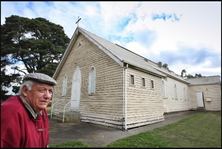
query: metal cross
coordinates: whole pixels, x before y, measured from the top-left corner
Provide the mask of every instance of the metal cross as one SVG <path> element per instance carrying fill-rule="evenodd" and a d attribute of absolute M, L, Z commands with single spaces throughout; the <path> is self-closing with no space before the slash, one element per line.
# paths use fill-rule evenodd
<path fill-rule="evenodd" d="M 78 28 L 79 25 L 79 22 L 81 19 L 78 15 L 78 19 L 76 23 Z"/>

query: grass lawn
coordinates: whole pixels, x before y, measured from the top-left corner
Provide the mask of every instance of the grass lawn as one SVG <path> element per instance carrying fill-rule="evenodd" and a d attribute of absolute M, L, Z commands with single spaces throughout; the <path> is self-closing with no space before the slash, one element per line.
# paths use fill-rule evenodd
<path fill-rule="evenodd" d="M 95 146 L 91 146 L 83 142 L 76 140 L 69 141 L 64 143 L 62 143 L 55 145 L 50 145 L 49 148 L 91 148 L 89 147 L 96 148 L 94 147 L 101 148 L 167 148 L 165 147 L 179 148 L 183 147 L 190 148 L 221 148 L 221 112 L 201 112 L 179 121 L 168 125 L 135 135 L 124 138 L 111 143 L 105 146 L 99 147 Z"/>

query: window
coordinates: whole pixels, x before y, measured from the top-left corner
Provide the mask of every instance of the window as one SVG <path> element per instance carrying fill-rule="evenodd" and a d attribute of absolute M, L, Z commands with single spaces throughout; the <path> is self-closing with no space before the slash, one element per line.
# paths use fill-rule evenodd
<path fill-rule="evenodd" d="M 67 84 L 67 76 L 65 75 L 63 79 L 63 83 L 62 92 L 62 96 L 66 96 Z"/>
<path fill-rule="evenodd" d="M 130 84 L 133 85 L 135 84 L 134 79 L 134 75 L 131 74 L 130 77 Z"/>
<path fill-rule="evenodd" d="M 77 46 L 78 47 L 82 45 L 82 42 L 80 41 L 78 41 Z"/>
<path fill-rule="evenodd" d="M 184 100 L 186 100 L 186 88 L 184 86 Z"/>
<path fill-rule="evenodd" d="M 95 94 L 95 86 L 96 76 L 96 72 L 94 67 L 92 67 L 89 74 L 89 89 L 88 93 L 91 94 Z"/>
<path fill-rule="evenodd" d="M 150 80 L 151 85 L 151 89 L 154 89 L 154 80 Z"/>
<path fill-rule="evenodd" d="M 165 92 L 165 82 L 166 81 L 162 80 L 162 95 L 164 99 L 166 97 Z"/>
<path fill-rule="evenodd" d="M 179 99 L 177 97 L 177 88 L 176 84 L 174 85 L 175 91 L 175 99 Z"/>
<path fill-rule="evenodd" d="M 145 87 L 146 86 L 145 82 L 145 78 L 143 76 L 141 82 L 142 80 L 142 87 Z"/>

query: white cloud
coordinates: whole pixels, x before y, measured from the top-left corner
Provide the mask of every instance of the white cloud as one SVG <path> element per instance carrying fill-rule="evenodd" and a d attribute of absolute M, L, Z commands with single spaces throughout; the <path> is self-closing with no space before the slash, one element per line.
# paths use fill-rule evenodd
<path fill-rule="evenodd" d="M 66 34 L 71 38 L 77 26 L 75 23 L 79 15 L 83 19 L 79 22 L 79 26 L 112 42 L 115 42 L 155 62 L 161 61 L 163 63 L 167 63 L 170 69 L 175 72 L 180 74 L 182 69 L 186 69 L 187 73 L 193 74 L 200 73 L 205 76 L 210 75 L 221 75 L 221 2 L 151 2 L 147 1 L 135 2 L 137 1 L 129 2 L 81 2 L 77 1 L 43 2 L 33 2 L 1 2 L 1 24 L 4 24 L 5 20 L 4 18 L 13 15 L 32 18 L 41 17 L 45 18 L 50 21 L 63 27 Z M 172 18 L 163 20 L 163 13 L 166 17 L 172 15 Z M 154 15 L 161 17 L 155 20 L 151 19 Z M 180 21 L 171 21 L 175 18 L 174 13 L 179 20 Z"/>

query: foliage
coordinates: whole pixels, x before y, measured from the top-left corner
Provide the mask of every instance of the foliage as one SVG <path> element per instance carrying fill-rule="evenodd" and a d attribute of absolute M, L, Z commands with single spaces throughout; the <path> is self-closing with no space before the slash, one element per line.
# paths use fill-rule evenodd
<path fill-rule="evenodd" d="M 185 77 L 190 78 L 196 78 L 205 77 L 200 74 L 197 74 L 197 73 L 193 76 L 190 74 L 189 74 Z"/>
<path fill-rule="evenodd" d="M 195 76 L 194 76 L 190 74 L 188 74 L 187 76 L 186 71 L 184 68 L 181 72 L 181 77 L 186 78 L 194 78 L 205 77 L 200 74 L 197 74 L 196 72 Z M 162 64 L 162 62 L 159 62 L 157 63 L 158 67 L 162 68 L 160 67 L 162 67 L 168 70 L 169 70 L 168 64 L 164 63 L 166 64 Z"/>
<path fill-rule="evenodd" d="M 181 72 L 181 77 L 184 77 L 186 74 L 186 70 L 184 68 Z"/>
<path fill-rule="evenodd" d="M 59 25 L 53 23 L 43 18 L 37 18 L 31 19 L 23 17 L 20 17 L 16 15 L 11 16 L 6 18 L 5 24 L 1 25 L 1 64 L 1 74 L 4 76 L 1 76 L 1 84 L 5 84 L 1 88 L 3 94 L 6 93 L 3 88 L 12 86 L 12 82 L 16 82 L 20 83 L 21 77 L 19 74 L 23 75 L 27 72 L 30 73 L 37 72 L 41 72 L 51 76 L 53 75 L 56 68 L 61 59 L 64 52 L 69 43 L 70 40 L 64 32 L 63 27 Z M 16 70 L 14 78 L 11 73 L 6 75 L 6 71 L 5 66 L 13 66 L 12 69 Z M 18 64 L 21 64 L 25 66 L 25 69 L 20 68 Z M 16 92 L 19 89 L 14 86 L 13 90 Z M 6 80 L 2 79 L 4 78 L 9 78 Z"/>
<path fill-rule="evenodd" d="M 221 112 L 200 112 L 196 114 L 189 117 L 168 125 L 154 129 L 150 131 L 144 132 L 115 141 L 101 148 L 181 148 L 185 147 L 192 148 L 221 148 Z M 50 148 L 77 147 L 86 148 L 90 148 L 90 146 L 84 143 L 77 142 L 74 140 L 72 141 L 68 141 L 67 144 L 62 143 L 55 145 L 49 145 Z"/>
<path fill-rule="evenodd" d="M 168 64 L 164 63 L 166 64 L 162 64 L 162 62 L 158 62 L 158 67 L 162 68 L 160 67 L 162 67 L 168 70 L 169 70 Z"/>

